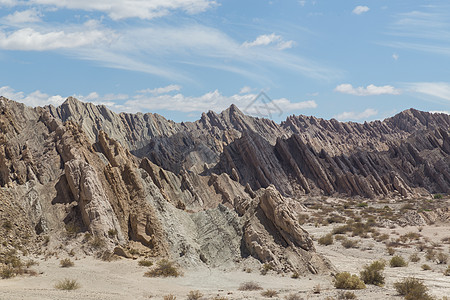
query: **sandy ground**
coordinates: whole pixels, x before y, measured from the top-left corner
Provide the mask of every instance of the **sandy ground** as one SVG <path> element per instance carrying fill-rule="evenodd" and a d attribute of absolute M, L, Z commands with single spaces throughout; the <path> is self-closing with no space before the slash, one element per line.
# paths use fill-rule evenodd
<path fill-rule="evenodd" d="M 198 290 L 204 295 L 204 299 L 213 299 L 218 296 L 228 299 L 265 299 L 259 291 L 238 291 L 239 286 L 244 282 L 253 281 L 265 289 L 270 289 L 278 291 L 278 296 L 273 298 L 283 299 L 290 294 L 296 294 L 305 299 L 326 299 L 329 295 L 336 299 L 338 291 L 333 286 L 331 277 L 309 275 L 295 279 L 275 274 L 260 275 L 259 270 L 254 270 L 250 273 L 239 270 L 225 271 L 218 269 L 183 270 L 184 276 L 176 278 L 148 278 L 142 275 L 149 269 L 138 265 L 138 261 L 122 259 L 110 262 L 106 262 L 87 257 L 77 260 L 72 259 L 76 266 L 69 268 L 60 268 L 58 259 L 54 258 L 47 260 L 36 258 L 40 265 L 32 267 L 41 275 L 33 277 L 23 276 L 0 281 L 0 299 L 10 300 L 19 299 L 137 299 L 163 299 L 164 295 L 173 294 L 178 299 L 186 299 L 189 291 Z M 447 265 L 439 265 L 434 262 L 426 261 L 424 252 L 418 254 L 422 260 L 402 268 L 385 267 L 386 285 L 382 287 L 369 286 L 364 290 L 354 291 L 359 299 L 401 299 L 393 288 L 393 283 L 407 276 L 414 276 L 423 280 L 430 289 L 430 293 L 440 299 L 450 293 L 450 277 L 442 274 Z M 363 265 L 378 259 L 390 260 L 385 244 L 369 239 L 360 239 L 360 246 L 356 249 L 345 249 L 338 241 L 329 246 L 316 245 L 317 251 L 329 258 L 339 270 L 358 274 Z M 444 237 L 450 236 L 450 226 L 425 226 L 421 234 L 438 243 Z M 62 278 L 76 279 L 82 285 L 77 291 L 58 291 L 54 286 Z M 331 231 L 334 226 L 303 226 L 315 239 Z M 408 232 L 418 232 L 417 227 L 393 228 L 380 230 L 395 237 Z M 396 248 L 396 253 L 407 259 L 413 253 L 418 253 L 416 247 Z M 420 266 L 425 263 L 432 267 L 432 271 L 423 271 Z M 443 252 L 449 253 L 449 245 L 441 243 Z M 313 294 L 314 288 L 320 284 L 320 294 Z"/>

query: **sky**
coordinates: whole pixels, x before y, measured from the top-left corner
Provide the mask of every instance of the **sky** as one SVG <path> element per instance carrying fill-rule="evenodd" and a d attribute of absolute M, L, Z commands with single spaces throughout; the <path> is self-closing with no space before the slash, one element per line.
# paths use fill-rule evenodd
<path fill-rule="evenodd" d="M 234 104 L 246 113 L 280 122 L 290 115 L 312 115 L 328 119 L 362 122 L 386 118 L 408 108 L 450 113 L 450 2 L 446 0 L 344 0 L 95 0 L 0 0 L 0 95 L 31 106 L 60 105 L 70 95 L 86 102 L 105 105 L 116 112 L 153 112 L 179 122 L 200 119 L 201 113 L 211 110 L 219 112 Z"/>

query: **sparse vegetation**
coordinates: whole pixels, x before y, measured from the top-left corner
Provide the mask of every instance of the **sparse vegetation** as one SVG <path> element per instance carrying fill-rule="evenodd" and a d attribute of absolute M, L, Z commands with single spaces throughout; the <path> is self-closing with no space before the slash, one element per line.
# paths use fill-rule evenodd
<path fill-rule="evenodd" d="M 337 274 L 334 280 L 334 286 L 338 289 L 364 289 L 365 285 L 363 281 L 356 275 L 351 275 L 351 274 L 347 272 L 344 272 Z"/>
<path fill-rule="evenodd" d="M 116 229 L 112 228 L 108 230 L 108 236 L 111 238 L 113 238 L 117 236 L 118 232 Z"/>
<path fill-rule="evenodd" d="M 333 235 L 331 234 L 327 234 L 318 239 L 318 243 L 321 245 L 323 245 L 327 246 L 333 244 Z"/>
<path fill-rule="evenodd" d="M 67 278 L 60 281 L 54 286 L 56 289 L 63 290 L 74 290 L 80 288 L 80 284 L 75 280 L 69 279 Z"/>
<path fill-rule="evenodd" d="M 416 263 L 414 262 L 419 262 L 420 260 L 420 258 L 417 253 L 412 253 L 414 254 L 411 254 L 409 259 L 410 261 Z"/>
<path fill-rule="evenodd" d="M 370 284 L 380 286 L 384 285 L 385 279 L 383 273 L 383 271 L 385 267 L 385 263 L 381 261 L 374 261 L 372 264 L 364 266 L 363 270 L 360 274 L 361 278 L 365 284 Z"/>
<path fill-rule="evenodd" d="M 261 290 L 263 289 L 258 283 L 254 282 L 244 282 L 239 286 L 238 290 L 243 291 L 248 291 Z"/>
<path fill-rule="evenodd" d="M 450 266 L 448 266 L 446 270 L 445 270 L 443 274 L 446 276 L 450 276 Z"/>
<path fill-rule="evenodd" d="M 140 260 L 138 263 L 139 266 L 148 267 L 152 266 L 153 264 L 153 262 L 148 260 Z"/>
<path fill-rule="evenodd" d="M 293 293 L 288 295 L 284 298 L 287 300 L 302 300 L 304 299 L 297 294 L 293 294 Z"/>
<path fill-rule="evenodd" d="M 274 297 L 278 295 L 278 292 L 274 290 L 269 289 L 267 290 L 266 290 L 260 293 L 264 297 L 270 298 Z"/>
<path fill-rule="evenodd" d="M 407 262 L 403 259 L 403 257 L 397 255 L 393 257 L 392 257 L 390 261 L 390 267 L 403 267 L 407 266 Z"/>
<path fill-rule="evenodd" d="M 175 266 L 174 263 L 166 259 L 161 259 L 157 264 L 156 268 L 153 269 L 145 273 L 144 276 L 149 277 L 177 277 L 181 275 L 180 273 Z"/>
<path fill-rule="evenodd" d="M 339 291 L 338 294 L 338 298 L 336 299 L 340 300 L 357 299 L 357 298 L 354 292 L 349 291 L 343 292 L 345 291 Z"/>
<path fill-rule="evenodd" d="M 64 268 L 66 268 L 74 266 L 74 263 L 68 258 L 60 260 L 60 266 Z"/>
<path fill-rule="evenodd" d="M 268 263 L 264 263 L 261 269 L 260 273 L 263 275 L 265 275 L 270 271 L 274 269 L 272 264 Z"/>
<path fill-rule="evenodd" d="M 341 242 L 342 246 L 347 249 L 350 248 L 357 248 L 358 246 L 358 241 L 356 240 L 347 239 L 343 239 Z"/>
<path fill-rule="evenodd" d="M 429 265 L 425 264 L 424 264 L 421 266 L 422 270 L 427 271 L 427 270 L 431 270 L 431 267 Z"/>
<path fill-rule="evenodd" d="M 203 296 L 203 295 L 200 291 L 196 290 L 197 291 L 190 291 L 188 295 L 187 294 L 187 299 L 190 300 L 197 300 L 202 298 Z"/>
<path fill-rule="evenodd" d="M 443 195 L 438 193 L 439 194 L 434 194 L 433 197 L 433 199 L 443 199 Z"/>
<path fill-rule="evenodd" d="M 446 264 L 448 260 L 448 255 L 442 252 L 439 252 L 436 256 L 436 257 L 438 264 Z"/>
<path fill-rule="evenodd" d="M 97 236 L 95 236 L 90 240 L 89 245 L 94 248 L 97 249 L 103 248 L 105 244 L 105 242 L 101 237 Z"/>
<path fill-rule="evenodd" d="M 296 279 L 297 279 L 301 276 L 300 275 L 297 271 L 294 271 L 291 276 L 291 278 Z"/>
<path fill-rule="evenodd" d="M 176 300 L 176 296 L 175 296 L 171 294 L 167 295 L 166 295 L 162 298 L 165 300 Z"/>
<path fill-rule="evenodd" d="M 423 283 L 423 282 L 418 279 L 411 277 L 404 279 L 401 281 L 394 283 L 394 287 L 399 294 L 405 297 L 406 300 L 432 300 L 433 298 L 427 293 L 428 289 Z"/>

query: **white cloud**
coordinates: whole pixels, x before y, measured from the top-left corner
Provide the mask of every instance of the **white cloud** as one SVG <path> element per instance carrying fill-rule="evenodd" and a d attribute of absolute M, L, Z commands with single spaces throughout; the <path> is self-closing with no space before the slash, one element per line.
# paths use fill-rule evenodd
<path fill-rule="evenodd" d="M 294 41 L 290 40 L 291 41 L 284 41 L 282 37 L 279 35 L 275 35 L 277 34 L 273 33 L 269 35 L 261 35 L 257 37 L 254 41 L 249 42 L 247 41 L 242 44 L 243 47 L 248 48 L 260 46 L 267 46 L 272 44 L 276 44 L 276 47 L 280 50 L 289 49 L 287 48 L 292 48 L 294 44 Z"/>
<path fill-rule="evenodd" d="M 245 94 L 249 93 L 253 90 L 252 88 L 248 86 L 244 86 L 243 89 L 242 87 L 239 93 L 241 94 Z"/>
<path fill-rule="evenodd" d="M 22 92 L 18 92 L 8 86 L 0 87 L 0 95 L 12 100 L 16 101 L 21 102 L 29 106 L 42 106 L 51 104 L 57 106 L 64 102 L 64 98 L 59 95 L 51 96 L 47 94 L 43 93 L 38 90 L 28 94 Z"/>
<path fill-rule="evenodd" d="M 355 88 L 350 84 L 341 84 L 336 87 L 335 90 L 337 92 L 354 95 L 359 96 L 384 95 L 383 94 L 397 95 L 401 94 L 401 91 L 389 85 L 381 86 L 376 86 L 372 84 L 371 84 L 366 87 L 359 87 Z"/>
<path fill-rule="evenodd" d="M 450 111 L 430 111 L 430 113 L 434 113 L 445 114 L 449 114 L 450 116 Z"/>
<path fill-rule="evenodd" d="M 139 90 L 138 93 L 158 94 L 163 94 L 168 93 L 173 91 L 177 91 L 181 90 L 181 86 L 177 85 L 167 85 L 169 86 L 159 88 L 149 89 Z"/>
<path fill-rule="evenodd" d="M 291 40 L 289 41 L 280 42 L 277 47 L 279 47 L 277 48 L 281 50 L 288 49 L 289 49 L 293 47 L 295 43 L 295 42 Z"/>
<path fill-rule="evenodd" d="M 262 35 L 258 36 L 255 40 L 251 42 L 247 42 L 247 41 L 242 44 L 245 48 L 246 47 L 265 46 L 271 44 L 275 42 L 281 41 L 282 37 L 273 33 L 269 35 Z"/>
<path fill-rule="evenodd" d="M 357 6 L 353 9 L 352 13 L 355 14 L 360 15 L 369 11 L 371 9 L 367 6 Z"/>
<path fill-rule="evenodd" d="M 13 25 L 21 24 L 26 23 L 34 23 L 42 21 L 40 17 L 40 13 L 34 9 L 30 9 L 28 10 L 20 11 L 16 11 L 12 14 L 10 14 L 4 17 L 1 21 L 5 22 L 6 24 Z"/>
<path fill-rule="evenodd" d="M 407 89 L 410 91 L 427 95 L 450 101 L 450 83 L 446 82 L 418 82 L 416 83 L 412 83 L 406 84 Z"/>
<path fill-rule="evenodd" d="M 114 20 L 130 18 L 151 19 L 167 15 L 172 11 L 180 10 L 190 14 L 200 13 L 212 7 L 217 5 L 216 1 L 208 0 L 190 0 L 186 1 L 180 0 L 94 0 L 32 0 L 30 4 L 39 5 L 52 8 L 92 11 L 97 11 L 105 13 Z M 15 6 L 24 4 L 24 2 L 15 0 L 1 0 L 0 5 L 9 6 Z"/>
<path fill-rule="evenodd" d="M 393 59 L 397 61 L 399 59 L 399 55 L 396 53 L 395 52 L 392 56 Z"/>
<path fill-rule="evenodd" d="M 19 50 L 38 51 L 75 48 L 102 42 L 106 42 L 110 38 L 105 31 L 86 29 L 85 31 L 71 32 L 59 31 L 39 32 L 32 28 L 25 28 L 15 31 L 6 33 L 0 30 L 0 48 L 8 50 Z"/>
<path fill-rule="evenodd" d="M 378 111 L 374 109 L 370 108 L 369 108 L 362 112 L 344 112 L 333 117 L 340 121 L 353 120 L 362 120 L 367 119 L 378 114 Z"/>
<path fill-rule="evenodd" d="M 175 111 L 185 113 L 213 111 L 220 112 L 226 109 L 232 104 L 236 105 L 247 113 L 260 117 L 260 111 L 257 109 L 262 105 L 253 103 L 258 94 L 235 94 L 227 97 L 216 90 L 196 97 L 192 96 L 186 96 L 180 93 L 174 94 L 167 94 L 177 89 L 167 87 L 178 87 L 174 86 L 143 90 L 152 92 L 146 93 L 142 93 L 142 91 L 137 91 L 135 95 L 119 94 L 113 94 L 99 95 L 96 91 L 86 95 L 72 95 L 76 98 L 85 102 L 90 102 L 98 105 L 102 104 L 117 112 L 123 111 L 136 113 L 137 112 L 152 112 L 164 110 L 171 111 Z M 15 101 L 22 102 L 30 106 L 44 106 L 50 104 L 57 106 L 64 102 L 65 98 L 59 95 L 53 96 L 48 95 L 39 91 L 28 94 L 21 92 L 17 92 L 8 86 L 0 87 L 0 95 Z M 278 108 L 280 112 L 287 113 L 294 112 L 317 107 L 316 102 L 312 100 L 300 102 L 293 102 L 285 98 L 275 99 L 263 104 L 270 107 L 273 106 Z"/>

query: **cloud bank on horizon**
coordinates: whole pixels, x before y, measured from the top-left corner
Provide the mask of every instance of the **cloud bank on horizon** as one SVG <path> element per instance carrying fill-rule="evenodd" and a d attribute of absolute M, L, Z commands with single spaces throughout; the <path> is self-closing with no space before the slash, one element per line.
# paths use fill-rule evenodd
<path fill-rule="evenodd" d="M 408 1 L 408 5 L 386 0 L 349 1 L 344 4 L 320 0 L 289 1 L 273 0 L 269 1 L 171 0 L 111 0 L 73 1 L 47 0 L 0 0 L 0 62 L 4 71 L 0 76 L 0 95 L 34 106 L 60 105 L 67 96 L 75 96 L 81 100 L 106 105 L 116 111 L 138 112 L 157 112 L 178 121 L 196 119 L 202 111 L 221 111 L 233 103 L 242 108 L 247 107 L 262 90 L 271 97 L 267 102 L 279 108 L 281 112 L 275 119 L 280 120 L 291 114 L 311 114 L 326 118 L 359 121 L 380 119 L 409 107 L 430 111 L 450 111 L 450 83 L 447 72 L 450 53 L 450 4 L 443 0 L 429 0 L 425 6 L 420 0 Z M 249 113 L 257 114 L 256 110 L 248 109 Z"/>

